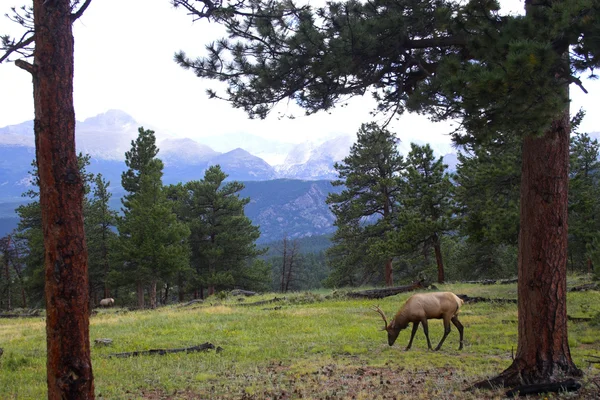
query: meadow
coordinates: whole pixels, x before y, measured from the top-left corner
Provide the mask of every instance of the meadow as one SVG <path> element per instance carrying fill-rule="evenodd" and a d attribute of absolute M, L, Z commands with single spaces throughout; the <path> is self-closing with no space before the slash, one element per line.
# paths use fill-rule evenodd
<path fill-rule="evenodd" d="M 517 305 L 485 302 L 463 305 L 459 318 L 465 327 L 465 348 L 458 352 L 458 334 L 454 326 L 440 352 L 428 351 L 422 328 L 418 331 L 411 350 L 404 351 L 411 329 L 403 330 L 394 346 L 388 346 L 381 317 L 370 308 L 378 304 L 390 318 L 411 293 L 402 294 L 379 300 L 359 300 L 346 298 L 344 290 L 323 291 L 283 294 L 266 294 L 247 298 L 228 296 L 213 297 L 190 306 L 172 305 L 153 310 L 132 311 L 122 308 L 100 309 L 91 317 L 90 336 L 97 399 L 448 399 L 501 399 L 506 390 L 464 391 L 470 384 L 497 374 L 509 365 L 517 344 Z M 45 397 L 45 322 L 43 318 L 0 319 L 0 399 L 41 399 Z M 568 293 L 568 315 L 573 318 L 592 320 L 569 321 L 569 344 L 575 363 L 584 371 L 583 388 L 577 393 L 550 394 L 542 398 L 600 398 L 600 364 L 589 362 L 600 355 L 600 291 Z M 504 285 L 446 284 L 437 288 L 474 297 L 516 299 L 516 284 Z M 201 344 L 208 342 L 221 349 L 202 352 L 120 358 L 109 356 L 115 353 L 164 348 L 182 348 Z M 429 325 L 431 339 L 434 347 L 442 336 L 442 321 L 432 320 Z M 569 277 L 569 287 L 588 282 L 585 277 Z M 114 342 L 109 346 L 94 345 L 97 338 L 110 338 Z M 259 305 L 247 304 L 284 296 L 282 301 Z"/>

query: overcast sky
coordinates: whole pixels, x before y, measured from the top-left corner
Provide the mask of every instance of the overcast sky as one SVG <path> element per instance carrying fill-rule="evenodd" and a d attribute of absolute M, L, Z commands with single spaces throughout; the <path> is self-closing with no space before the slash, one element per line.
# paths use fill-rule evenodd
<path fill-rule="evenodd" d="M 291 104 L 281 104 L 278 111 L 291 112 L 300 116 L 293 120 L 279 119 L 276 111 L 266 120 L 249 120 L 242 111 L 233 109 L 226 102 L 208 99 L 205 93 L 206 87 L 215 87 L 215 82 L 200 80 L 190 71 L 183 70 L 173 60 L 173 54 L 180 49 L 192 56 L 203 55 L 205 44 L 222 36 L 223 31 L 218 25 L 204 21 L 195 22 L 181 9 L 173 9 L 168 0 L 94 0 L 84 15 L 74 24 L 75 46 L 75 72 L 74 91 L 76 118 L 80 121 L 111 109 L 120 109 L 130 114 L 141 124 L 154 127 L 163 136 L 190 137 L 201 142 L 201 137 L 229 133 L 248 133 L 295 143 L 306 140 L 322 140 L 340 133 L 355 133 L 362 122 L 374 120 L 369 114 L 373 107 L 370 97 L 352 99 L 345 108 L 306 117 Z M 33 119 L 33 106 L 31 80 L 29 74 L 10 63 L 0 64 L 0 127 Z M 422 116 L 406 115 L 390 126 L 405 143 L 417 139 L 435 144 L 450 144 L 447 134 L 452 129 L 448 123 L 432 123 Z M 583 107 L 589 111 L 582 127 L 584 131 L 600 131 L 600 115 L 594 108 L 600 98 L 600 83 L 586 81 L 586 87 L 590 93 L 586 95 L 577 87 L 572 87 L 573 110 Z M 19 32 L 18 26 L 4 18 L 0 18 L 0 34 Z M 9 12 L 9 5 L 31 4 L 24 0 L 2 0 L 1 14 Z M 518 0 L 501 0 L 502 6 L 514 10 L 521 10 L 523 2 Z"/>

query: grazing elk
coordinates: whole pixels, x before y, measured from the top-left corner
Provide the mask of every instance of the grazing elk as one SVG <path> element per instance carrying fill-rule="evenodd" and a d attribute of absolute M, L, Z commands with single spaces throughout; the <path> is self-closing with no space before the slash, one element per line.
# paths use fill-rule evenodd
<path fill-rule="evenodd" d="M 444 335 L 435 350 L 439 350 L 451 330 L 450 321 L 457 327 L 460 335 L 460 341 L 459 350 L 463 349 L 463 326 L 458 319 L 457 315 L 461 306 L 465 302 L 453 293 L 449 292 L 436 292 L 434 293 L 422 293 L 411 296 L 397 313 L 392 321 L 388 324 L 385 314 L 378 306 L 374 306 L 373 310 L 379 313 L 383 318 L 385 325 L 383 330 L 386 330 L 388 334 L 388 342 L 391 347 L 396 340 L 401 330 L 407 328 L 409 323 L 413 323 L 412 333 L 406 350 L 410 349 L 416 332 L 420 322 L 421 323 L 427 340 L 428 348 L 432 349 L 428 331 L 428 319 L 443 319 L 444 325 Z"/>
<path fill-rule="evenodd" d="M 107 298 L 100 300 L 99 305 L 103 307 L 110 307 L 114 305 L 115 301 L 113 298 Z"/>

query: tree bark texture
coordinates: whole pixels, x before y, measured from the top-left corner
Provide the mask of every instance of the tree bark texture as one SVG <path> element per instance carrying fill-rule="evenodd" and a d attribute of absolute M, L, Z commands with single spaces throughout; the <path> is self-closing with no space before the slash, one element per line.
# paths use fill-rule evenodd
<path fill-rule="evenodd" d="M 75 144 L 75 119 L 73 101 L 73 61 L 74 41 L 72 31 L 71 5 L 69 0 L 34 0 L 34 18 L 35 42 L 33 76 L 35 118 L 34 125 L 37 164 L 40 184 L 40 200 L 45 252 L 45 285 L 47 312 L 47 379 L 49 399 L 94 399 L 94 389 L 89 340 L 87 251 L 83 223 L 83 188 L 77 162 Z"/>
<path fill-rule="evenodd" d="M 157 305 L 157 281 L 153 280 L 150 285 L 150 307 L 151 309 L 155 309 Z"/>
<path fill-rule="evenodd" d="M 581 376 L 581 371 L 573 364 L 568 343 L 566 298 L 567 238 L 567 207 L 569 151 L 569 114 L 566 112 L 553 122 L 551 128 L 541 137 L 524 137 L 521 189 L 521 222 L 519 238 L 518 277 L 518 346 L 516 356 L 511 366 L 490 383 L 496 385 L 509 386 L 557 381 L 566 376 Z M 482 382 L 482 386 L 489 386 Z"/>
<path fill-rule="evenodd" d="M 386 286 L 388 287 L 392 287 L 393 285 L 393 259 L 391 258 L 386 261 L 385 268 L 385 278 Z"/>

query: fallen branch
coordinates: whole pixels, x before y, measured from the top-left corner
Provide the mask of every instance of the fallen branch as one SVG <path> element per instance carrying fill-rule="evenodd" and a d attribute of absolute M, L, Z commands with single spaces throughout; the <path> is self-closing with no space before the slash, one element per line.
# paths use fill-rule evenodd
<path fill-rule="evenodd" d="M 285 300 L 287 299 L 284 297 L 280 298 L 276 297 L 274 298 L 269 300 L 265 300 L 251 303 L 239 304 L 239 306 L 256 306 L 261 305 L 268 304 Z"/>
<path fill-rule="evenodd" d="M 424 281 L 416 281 L 409 285 L 389 288 L 375 289 L 352 292 L 347 293 L 347 297 L 374 299 L 378 299 L 416 290 L 423 289 L 427 287 L 424 283 Z"/>
<path fill-rule="evenodd" d="M 206 342 L 206 343 L 196 346 L 189 347 L 185 348 L 169 349 L 154 349 L 142 351 L 138 351 L 119 353 L 109 354 L 108 357 L 111 358 L 113 357 L 124 358 L 145 355 L 161 355 L 184 352 L 187 353 L 197 352 L 210 350 L 216 348 L 213 344 Z M 218 352 L 222 351 L 222 347 L 217 347 L 216 350 Z"/>
<path fill-rule="evenodd" d="M 493 299 L 481 297 L 471 297 L 467 295 L 463 294 L 456 295 L 466 303 L 490 302 L 515 304 L 517 303 L 517 299 Z"/>
<path fill-rule="evenodd" d="M 567 315 L 567 319 L 570 321 L 575 322 L 587 322 L 592 320 L 594 318 L 588 317 L 572 317 L 569 315 Z"/>
<path fill-rule="evenodd" d="M 193 304 L 199 303 L 203 303 L 204 301 L 201 299 L 195 299 L 181 305 L 180 307 L 184 307 L 189 306 Z"/>
<path fill-rule="evenodd" d="M 584 360 L 587 362 L 592 364 L 596 364 L 600 363 L 600 356 L 588 355 L 588 357 L 591 357 L 595 359 L 596 360 Z"/>
<path fill-rule="evenodd" d="M 570 392 L 579 390 L 581 387 L 580 383 L 572 379 L 570 379 L 560 382 L 547 383 L 528 385 L 524 385 L 518 386 L 506 392 L 506 396 L 510 398 L 517 396 L 524 396 L 532 394 L 536 394 L 552 392 Z"/>
<path fill-rule="evenodd" d="M 568 290 L 568 291 L 572 292 L 577 291 L 598 290 L 600 289 L 600 288 L 598 283 L 589 283 L 591 284 L 586 284 L 578 286 L 576 286 Z"/>
<path fill-rule="evenodd" d="M 475 284 L 483 285 L 502 284 L 508 284 L 517 283 L 518 279 L 516 278 L 512 278 L 514 279 L 497 279 L 499 280 L 493 279 L 476 280 L 470 281 L 463 281 L 460 283 Z"/>
<path fill-rule="evenodd" d="M 39 317 L 40 315 L 40 310 L 35 309 L 25 313 L 21 313 L 17 314 L 13 313 L 0 314 L 0 318 L 30 318 Z"/>

